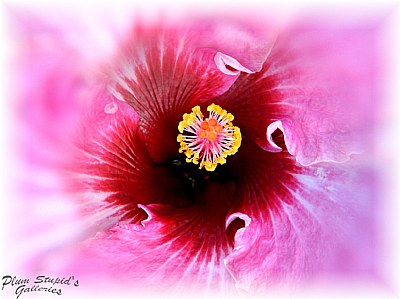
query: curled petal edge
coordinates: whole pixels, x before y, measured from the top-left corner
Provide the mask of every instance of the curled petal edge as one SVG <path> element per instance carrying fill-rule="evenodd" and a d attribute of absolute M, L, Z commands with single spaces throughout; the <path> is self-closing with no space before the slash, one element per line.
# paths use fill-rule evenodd
<path fill-rule="evenodd" d="M 272 122 L 268 126 L 266 131 L 267 145 L 262 146 L 264 150 L 275 153 L 283 151 L 283 149 L 275 143 L 271 135 L 278 129 L 282 131 L 287 150 L 291 155 L 295 157 L 297 162 L 304 166 L 308 166 L 321 161 L 317 160 L 313 162 L 306 161 L 306 160 L 301 158 L 297 153 L 295 142 L 293 140 L 295 137 L 294 132 L 290 132 L 290 131 L 285 129 L 284 123 L 280 120 Z"/>
<path fill-rule="evenodd" d="M 341 163 L 345 162 L 350 159 L 351 155 L 356 154 L 361 154 L 363 151 L 349 151 L 345 158 L 337 159 L 330 159 L 326 157 L 319 157 L 312 159 L 308 158 L 302 151 L 305 151 L 301 147 L 301 145 L 297 144 L 296 140 L 301 138 L 292 126 L 290 120 L 286 124 L 280 120 L 273 122 L 269 124 L 266 131 L 266 135 L 267 143 L 261 144 L 259 145 L 265 150 L 271 152 L 281 152 L 282 148 L 277 145 L 272 138 L 272 134 L 278 129 L 282 131 L 287 150 L 291 155 L 295 157 L 297 162 L 304 166 L 309 166 L 321 162 L 334 162 Z"/>
<path fill-rule="evenodd" d="M 147 206 L 142 204 L 137 204 L 137 208 L 141 209 L 147 214 L 147 218 L 141 221 L 137 224 L 134 224 L 126 222 L 120 222 L 115 226 L 114 230 L 123 229 L 121 230 L 136 231 L 143 231 L 146 229 L 153 229 L 157 227 L 157 224 L 155 227 L 154 216 L 155 216 L 150 207 Z M 101 236 L 101 233 L 98 233 L 98 236 Z"/>
<path fill-rule="evenodd" d="M 234 242 L 235 246 L 234 248 L 240 250 L 241 246 L 240 244 L 240 240 L 242 239 L 246 229 L 250 224 L 251 222 L 251 217 L 243 213 L 237 212 L 228 216 L 226 220 L 225 228 L 227 229 L 232 222 L 238 218 L 244 221 L 244 227 L 238 229 L 235 234 L 234 238 Z M 252 241 L 247 244 L 253 243 Z"/>
<path fill-rule="evenodd" d="M 146 225 L 146 224 L 150 222 L 153 218 L 153 214 L 150 210 L 150 209 L 145 206 L 146 205 L 138 204 L 138 208 L 142 209 L 148 216 L 147 218 L 141 221 L 141 224 L 144 228 Z"/>
<path fill-rule="evenodd" d="M 251 219 L 248 215 L 238 212 L 236 213 L 234 213 L 228 216 L 226 221 L 225 228 L 229 228 L 228 227 L 234 220 L 238 218 L 244 221 L 245 222 L 245 226 L 241 229 L 244 229 L 249 226 L 250 222 L 251 224 Z"/>
<path fill-rule="evenodd" d="M 250 234 L 245 234 L 247 227 L 251 224 L 252 220 L 247 214 L 237 212 L 232 214 L 227 217 L 225 227 L 228 228 L 231 223 L 238 218 L 244 221 L 244 226 L 236 231 L 234 239 L 234 248 L 232 252 L 224 259 L 224 263 L 227 270 L 235 282 L 235 287 L 244 291 L 248 292 L 250 289 L 242 285 L 239 280 L 237 280 L 235 275 L 228 266 L 229 262 L 239 255 L 249 247 L 256 241 L 257 235 Z M 246 240 L 250 236 L 252 237 Z"/>
<path fill-rule="evenodd" d="M 269 124 L 267 128 L 266 135 L 268 143 L 266 148 L 264 149 L 270 152 L 281 152 L 282 150 L 282 148 L 277 145 L 274 141 L 272 137 L 272 134 L 278 129 L 280 129 L 282 132 L 284 136 L 285 141 L 286 143 L 286 137 L 285 132 L 283 128 L 282 121 L 275 121 L 270 124 Z"/>
<path fill-rule="evenodd" d="M 234 58 L 228 55 L 224 54 L 220 52 L 217 52 L 214 57 L 214 60 L 217 67 L 222 73 L 229 75 L 233 75 L 233 76 L 237 75 L 241 72 L 250 73 L 248 74 L 254 73 L 254 72 L 245 67 L 238 61 Z M 235 70 L 228 69 L 227 66 L 234 69 Z"/>

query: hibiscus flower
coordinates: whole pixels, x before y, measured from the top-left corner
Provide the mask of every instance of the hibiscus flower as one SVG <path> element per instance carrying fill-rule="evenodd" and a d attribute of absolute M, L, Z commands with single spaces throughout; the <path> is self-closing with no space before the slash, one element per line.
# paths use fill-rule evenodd
<path fill-rule="evenodd" d="M 37 33 L 29 37 L 30 47 L 21 66 L 30 88 L 24 83 L 23 96 L 29 95 L 29 111 L 23 112 L 23 118 L 29 116 L 30 137 L 31 164 L 56 172 L 61 179 L 60 196 L 74 208 L 70 221 L 83 232 L 76 237 L 64 238 L 62 249 L 54 247 L 50 254 L 41 255 L 40 269 L 107 281 L 121 281 L 137 290 L 157 290 L 221 292 L 231 294 L 239 290 L 256 293 L 281 285 L 291 285 L 310 279 L 325 279 L 343 274 L 355 276 L 375 271 L 376 251 L 374 247 L 373 176 L 366 161 L 374 118 L 372 111 L 376 98 L 376 60 L 374 28 L 326 22 L 300 22 L 278 29 L 264 22 L 206 18 L 193 21 L 159 22 L 151 25 L 137 22 L 130 31 L 125 32 L 117 47 L 99 59 L 88 58 L 70 44 L 69 35 L 40 25 Z M 48 154 L 59 158 L 49 164 L 40 159 Z M 104 61 L 93 76 L 93 67 L 100 61 Z"/>

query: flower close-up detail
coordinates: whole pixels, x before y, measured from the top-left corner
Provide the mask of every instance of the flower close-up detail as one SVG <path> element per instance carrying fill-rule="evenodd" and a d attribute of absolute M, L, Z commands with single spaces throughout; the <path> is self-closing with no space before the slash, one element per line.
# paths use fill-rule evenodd
<path fill-rule="evenodd" d="M 273 23 L 280 18 L 224 16 L 147 20 L 137 18 L 94 34 L 87 18 L 69 23 L 69 19 L 18 12 L 12 21 L 18 44 L 14 57 L 14 81 L 20 86 L 13 92 L 18 100 L 15 106 L 18 121 L 16 142 L 21 161 L 19 217 L 26 217 L 20 237 L 37 236 L 23 266 L 29 273 L 79 277 L 81 287 L 109 282 L 122 285 L 131 292 L 188 292 L 194 294 L 262 294 L 272 289 L 345 279 L 372 277 L 378 268 L 376 181 L 372 155 L 379 91 L 378 21 L 361 21 L 357 24 L 338 18 L 295 18 Z"/>

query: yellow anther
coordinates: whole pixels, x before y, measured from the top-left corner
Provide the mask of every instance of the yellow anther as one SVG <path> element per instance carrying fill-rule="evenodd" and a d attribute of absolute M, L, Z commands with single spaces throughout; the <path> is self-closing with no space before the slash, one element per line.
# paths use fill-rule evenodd
<path fill-rule="evenodd" d="M 234 117 L 231 113 L 229 113 L 218 105 L 212 104 L 206 108 L 209 113 L 209 117 L 205 119 L 201 111 L 199 106 L 193 107 L 191 113 L 183 115 L 183 120 L 178 124 L 178 129 L 181 134 L 178 135 L 177 140 L 180 144 L 179 152 L 186 155 L 186 161 L 189 163 L 199 164 L 200 169 L 204 167 L 207 171 L 214 171 L 218 164 L 225 164 L 227 156 L 235 154 L 238 150 L 241 144 L 241 136 L 240 129 L 232 124 Z"/>

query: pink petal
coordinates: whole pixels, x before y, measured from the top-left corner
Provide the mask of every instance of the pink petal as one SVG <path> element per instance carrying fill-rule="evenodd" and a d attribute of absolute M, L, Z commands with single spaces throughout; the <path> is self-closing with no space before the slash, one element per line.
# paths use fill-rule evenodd
<path fill-rule="evenodd" d="M 115 82 L 111 86 L 111 90 L 117 98 L 130 104 L 139 114 L 150 154 L 156 162 L 164 161 L 167 157 L 175 156 L 178 151 L 176 139 L 178 124 L 184 113 L 189 112 L 192 107 L 223 93 L 231 86 L 238 76 L 238 72 L 228 75 L 220 71 L 214 60 L 218 50 L 202 48 L 198 43 L 193 43 L 193 37 L 195 33 L 179 27 L 177 28 L 166 28 L 156 27 L 148 29 L 136 28 L 133 33 L 133 38 L 128 40 L 115 77 Z"/>
<path fill-rule="evenodd" d="M 222 185 L 213 183 L 192 207 L 178 208 L 166 205 L 155 204 L 138 206 L 147 213 L 148 218 L 137 225 L 122 222 L 110 229 L 98 234 L 93 238 L 85 242 L 85 246 L 68 260 L 66 271 L 71 271 L 86 281 L 88 285 L 98 286 L 99 280 L 104 280 L 113 285 L 127 284 L 138 292 L 142 291 L 177 292 L 195 292 L 192 294 L 221 292 L 227 294 L 231 293 L 234 289 L 232 278 L 226 270 L 224 260 L 230 249 L 230 243 L 227 236 L 225 226 L 225 216 L 229 207 L 228 203 L 233 197 L 234 185 Z"/>
<path fill-rule="evenodd" d="M 71 190 L 84 208 L 84 213 L 82 217 L 89 218 L 95 215 L 96 219 L 94 224 L 103 226 L 106 221 L 108 227 L 118 221 L 123 221 L 131 223 L 139 223 L 145 216 L 142 209 L 138 208 L 137 204 L 161 203 L 181 207 L 191 205 L 191 200 L 187 196 L 179 179 L 174 176 L 168 165 L 158 165 L 154 163 L 148 152 L 143 134 L 139 125 L 139 118 L 135 111 L 126 103 L 109 98 L 102 93 L 93 106 L 89 108 L 90 112 L 84 121 L 77 143 L 78 150 L 68 168 L 74 175 L 70 182 Z"/>
<path fill-rule="evenodd" d="M 372 112 L 375 104 L 377 83 L 376 76 L 376 59 L 375 32 L 366 27 L 360 29 L 338 24 L 336 28 L 330 24 L 318 23 L 309 25 L 296 25 L 293 29 L 281 34 L 268 57 L 260 73 L 243 75 L 237 80 L 230 90 L 218 100 L 221 105 L 235 116 L 235 123 L 248 135 L 266 150 L 279 151 L 271 142 L 270 135 L 279 122 L 285 135 L 287 147 L 290 153 L 296 156 L 297 161 L 305 166 L 320 161 L 345 161 L 351 154 L 360 152 L 368 146 L 369 135 L 374 121 Z"/>
<path fill-rule="evenodd" d="M 230 57 L 240 64 L 240 68 L 235 67 L 235 64 L 228 64 L 232 67 L 240 71 L 248 73 L 256 72 L 261 70 L 263 64 L 270 52 L 276 39 L 277 31 L 277 26 L 272 24 L 271 20 L 268 22 L 259 20 L 257 16 L 253 15 L 251 20 L 247 19 L 242 21 L 240 18 L 228 18 L 224 17 L 214 18 L 204 18 L 197 22 L 194 27 L 196 34 L 195 38 L 197 43 L 202 47 L 208 47 L 216 50 L 226 57 Z"/>
<path fill-rule="evenodd" d="M 235 234 L 234 250 L 226 259 L 227 268 L 234 278 L 237 286 L 246 291 L 257 293 L 281 287 L 293 287 L 314 281 L 332 281 L 344 275 L 349 278 L 375 274 L 376 269 L 377 251 L 373 245 L 374 239 L 374 207 L 372 203 L 373 183 L 369 170 L 364 169 L 363 161 L 350 161 L 346 164 L 331 164 L 321 163 L 306 167 L 297 167 L 294 159 L 285 149 L 279 153 L 264 152 L 255 145 L 244 144 L 243 151 L 249 155 L 241 170 L 245 178 L 238 182 L 236 198 L 230 218 L 239 217 L 245 220 L 246 226 Z M 274 141 L 283 148 L 283 141 L 281 136 Z"/>

